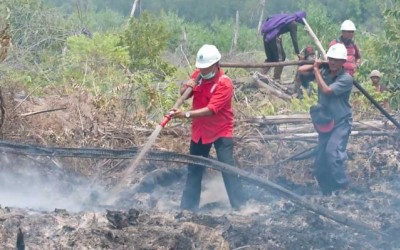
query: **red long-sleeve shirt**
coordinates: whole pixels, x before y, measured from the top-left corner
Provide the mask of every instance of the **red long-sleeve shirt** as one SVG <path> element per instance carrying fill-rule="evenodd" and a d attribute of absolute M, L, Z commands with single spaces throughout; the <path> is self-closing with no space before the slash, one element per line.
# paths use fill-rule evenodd
<path fill-rule="evenodd" d="M 211 79 L 200 79 L 199 84 L 193 89 L 193 100 L 192 109 L 194 110 L 207 107 L 214 113 L 212 116 L 198 117 L 192 119 L 192 140 L 197 143 L 201 140 L 205 144 L 212 143 L 222 137 L 233 137 L 233 112 L 232 108 L 233 84 L 230 78 L 224 74 L 223 70 L 219 69 L 218 73 Z M 194 79 L 200 74 L 200 70 L 198 69 L 192 74 L 191 78 Z"/>

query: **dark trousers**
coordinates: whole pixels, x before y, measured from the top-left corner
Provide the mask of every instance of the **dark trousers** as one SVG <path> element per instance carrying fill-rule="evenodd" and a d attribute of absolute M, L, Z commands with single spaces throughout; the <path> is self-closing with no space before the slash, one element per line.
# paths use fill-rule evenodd
<path fill-rule="evenodd" d="M 319 134 L 318 147 L 317 155 L 315 161 L 315 166 L 314 173 L 323 194 L 329 195 L 334 191 L 347 186 L 348 184 L 348 179 L 345 172 L 345 161 L 347 158 L 346 148 L 351 130 L 351 118 L 345 118 L 343 121 L 336 125 L 332 132 L 324 134 Z"/>
<path fill-rule="evenodd" d="M 264 48 L 267 59 L 266 58 L 265 62 L 274 62 L 285 61 L 286 57 L 285 52 L 283 48 L 282 42 L 282 38 L 279 36 L 278 36 L 267 42 L 264 39 Z"/>
<path fill-rule="evenodd" d="M 191 164 L 188 167 L 188 174 L 181 202 L 181 209 L 196 210 L 199 208 L 201 189 L 201 183 L 205 167 Z M 198 144 L 191 140 L 190 149 L 190 154 L 199 156 L 208 157 L 212 145 L 214 144 L 216 151 L 218 160 L 230 165 L 234 165 L 233 152 L 233 138 L 220 138 L 213 143 L 203 145 L 200 140 Z M 241 181 L 236 175 L 222 173 L 223 179 L 231 206 L 235 209 L 239 209 L 242 204 L 246 201 L 243 191 Z"/>
<path fill-rule="evenodd" d="M 265 62 L 274 62 L 285 61 L 286 57 L 285 52 L 283 48 L 282 42 L 282 38 L 279 36 L 275 37 L 271 41 L 267 42 L 264 40 L 264 45 L 265 53 L 267 58 L 266 58 Z M 274 79 L 279 80 L 280 80 L 283 69 L 283 66 L 276 66 L 274 70 Z M 268 74 L 269 68 L 264 68 L 264 74 Z"/>

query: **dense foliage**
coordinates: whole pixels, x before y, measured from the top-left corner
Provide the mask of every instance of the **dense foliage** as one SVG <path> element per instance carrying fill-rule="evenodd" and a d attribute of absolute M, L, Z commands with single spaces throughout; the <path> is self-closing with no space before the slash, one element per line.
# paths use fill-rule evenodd
<path fill-rule="evenodd" d="M 177 83 L 186 78 L 193 67 L 194 57 L 199 47 L 205 43 L 215 44 L 223 53 L 225 59 L 236 58 L 254 62 L 262 62 L 264 58 L 262 40 L 257 28 L 261 12 L 260 0 L 188 1 L 176 0 L 142 1 L 139 10 L 134 17 L 129 18 L 133 0 L 113 1 L 109 0 L 71 1 L 47 0 L 2 0 L 2 16 L 9 14 L 14 47 L 7 60 L 1 66 L 2 81 L 17 81 L 30 88 L 58 85 L 66 89 L 79 87 L 88 89 L 96 96 L 100 106 L 106 96 L 118 96 L 122 99 L 135 100 L 130 110 L 136 115 L 152 119 L 157 118 L 171 106 L 176 98 Z M 399 68 L 400 54 L 398 47 L 400 40 L 399 20 L 400 14 L 400 0 L 387 1 L 353 0 L 339 3 L 326 0 L 303 0 L 297 1 L 283 0 L 278 2 L 266 1 L 264 18 L 274 13 L 296 11 L 303 8 L 307 13 L 307 20 L 325 48 L 331 40 L 340 35 L 340 23 L 345 19 L 351 19 L 356 23 L 357 29 L 355 39 L 361 50 L 363 57 L 363 63 L 356 76 L 362 82 L 367 82 L 369 72 L 373 69 L 379 69 L 383 74 L 382 82 L 392 89 L 399 88 Z M 299 42 L 301 47 L 314 43 L 300 25 L 299 32 Z M 311 98 L 303 101 L 304 106 L 296 101 L 286 108 L 296 111 L 307 107 L 315 100 Z M 239 30 L 236 48 L 233 49 L 235 18 L 235 12 L 239 11 Z M 296 59 L 292 48 L 290 39 L 285 37 L 284 42 L 289 60 Z M 387 97 L 395 109 L 399 104 L 399 94 L 395 93 Z M 248 74 L 245 70 L 230 70 L 231 74 L 237 76 Z M 272 103 L 267 113 L 279 112 L 279 107 Z"/>

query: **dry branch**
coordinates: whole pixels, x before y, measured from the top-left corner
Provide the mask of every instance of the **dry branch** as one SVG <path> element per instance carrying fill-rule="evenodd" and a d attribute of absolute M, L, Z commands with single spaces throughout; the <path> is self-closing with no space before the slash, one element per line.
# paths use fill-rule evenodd
<path fill-rule="evenodd" d="M 42 113 L 51 112 L 62 110 L 68 109 L 65 107 L 61 107 L 63 108 L 58 108 L 46 110 L 32 112 L 21 114 L 20 113 L 20 117 L 24 117 L 38 114 Z"/>
<path fill-rule="evenodd" d="M 258 123 L 262 125 L 272 125 L 276 124 L 293 123 L 308 123 L 312 120 L 310 120 L 310 115 L 308 114 L 294 114 L 292 115 L 278 115 L 257 117 L 253 117 L 242 119 L 241 121 L 252 123 Z"/>
<path fill-rule="evenodd" d="M 292 97 L 284 93 L 280 90 L 269 85 L 259 79 L 259 76 L 256 72 L 252 77 L 256 83 L 258 88 L 266 89 L 267 93 L 277 96 L 283 100 L 287 101 L 291 100 Z"/>
<path fill-rule="evenodd" d="M 274 79 L 267 75 L 262 74 L 258 72 L 257 72 L 259 79 L 275 88 L 280 90 L 281 91 L 289 95 L 292 95 L 293 93 L 293 92 L 288 86 L 290 85 L 284 85 L 277 82 Z"/>

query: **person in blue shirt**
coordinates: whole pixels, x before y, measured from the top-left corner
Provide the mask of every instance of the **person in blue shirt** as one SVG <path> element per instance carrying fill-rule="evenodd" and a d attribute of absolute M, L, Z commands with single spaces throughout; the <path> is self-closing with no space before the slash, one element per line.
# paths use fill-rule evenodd
<path fill-rule="evenodd" d="M 351 75 L 345 71 L 343 66 L 347 59 L 347 48 L 342 44 L 338 43 L 330 47 L 327 53 L 328 63 L 323 66 L 321 60 L 316 60 L 313 66 L 313 70 L 318 87 L 318 104 L 325 108 L 326 112 L 332 117 L 333 121 L 325 125 L 313 124 L 319 134 L 318 140 L 317 153 L 314 166 L 314 174 L 321 190 L 324 195 L 330 195 L 337 190 L 347 188 L 349 182 L 345 170 L 345 162 L 347 158 L 346 148 L 351 131 L 352 115 L 351 105 L 349 101 L 353 83 L 353 79 Z"/>

